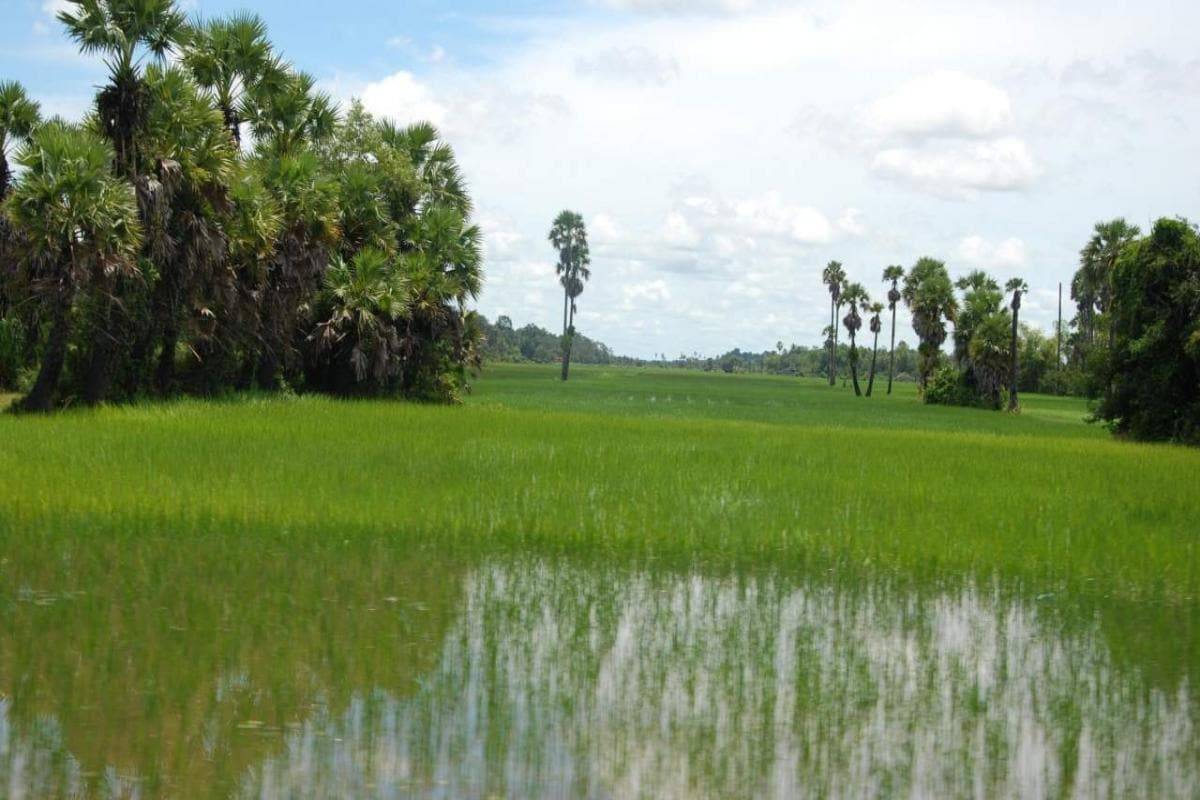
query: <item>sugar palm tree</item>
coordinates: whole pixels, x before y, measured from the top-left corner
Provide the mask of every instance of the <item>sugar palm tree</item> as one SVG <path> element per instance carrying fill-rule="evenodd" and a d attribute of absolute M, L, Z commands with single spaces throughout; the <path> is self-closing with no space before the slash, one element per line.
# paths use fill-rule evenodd
<path fill-rule="evenodd" d="M 585 223 L 582 216 L 576 212 L 564 210 L 555 218 L 548 236 L 549 241 L 559 254 L 555 269 L 564 292 L 562 380 L 568 380 L 570 353 L 573 335 L 573 308 L 576 298 L 582 293 L 584 284 L 590 277 L 590 254 Z"/>
<path fill-rule="evenodd" d="M 902 297 L 912 312 L 914 330 L 919 338 L 919 388 L 923 393 L 937 361 L 941 347 L 947 337 L 946 323 L 955 319 L 957 312 L 957 302 L 954 295 L 954 287 L 943 262 L 923 256 L 909 271 L 905 279 Z"/>
<path fill-rule="evenodd" d="M 864 305 L 864 312 L 869 312 L 871 316 L 869 323 L 869 328 L 873 335 L 873 342 L 871 364 L 866 396 L 871 398 L 873 391 L 873 386 L 875 378 L 879 334 L 882 329 L 881 315 L 884 307 L 881 303 L 875 302 Z"/>
<path fill-rule="evenodd" d="M 150 319 L 134 345 L 133 374 L 152 353 L 154 343 L 161 344 L 154 382 L 160 394 L 168 391 L 174 380 L 176 350 L 187 310 L 200 312 L 199 294 L 218 276 L 226 256 L 227 242 L 221 211 L 226 207 L 229 188 L 235 169 L 235 150 L 220 111 L 212 105 L 184 69 L 153 65 L 146 70 L 145 81 L 149 106 L 142 146 L 156 165 L 151 203 L 143 196 L 143 221 L 149 253 L 159 268 L 151 297 Z"/>
<path fill-rule="evenodd" d="M 1028 291 L 1028 286 L 1022 278 L 1013 278 L 1008 281 L 1005 288 L 1012 296 L 1010 307 L 1012 312 L 1010 385 L 1008 410 L 1012 412 L 1019 410 L 1018 393 L 1018 333 L 1019 317 L 1022 295 Z"/>
<path fill-rule="evenodd" d="M 822 275 L 822 279 L 830 294 L 831 300 L 831 327 L 833 331 L 832 342 L 829 354 L 829 385 L 836 385 L 837 357 L 837 337 L 838 331 L 837 318 L 842 302 L 843 287 L 846 281 L 846 276 L 842 264 L 837 261 L 830 261 L 824 269 Z"/>
<path fill-rule="evenodd" d="M 970 369 L 969 345 L 975 329 L 983 320 L 1000 310 L 1003 299 L 1003 294 L 998 283 L 983 270 L 973 270 L 955 282 L 955 287 L 964 293 L 955 322 L 954 341 L 954 359 L 960 369 Z"/>
<path fill-rule="evenodd" d="M 904 278 L 905 274 L 903 267 L 896 265 L 892 265 L 884 269 L 883 280 L 891 284 L 888 293 L 888 306 L 891 312 L 891 340 L 889 352 L 888 385 L 887 394 L 891 394 L 893 389 L 895 354 L 896 310 L 898 304 L 901 300 L 901 294 L 898 288 L 898 282 Z"/>
<path fill-rule="evenodd" d="M 0 204 L 7 197 L 10 188 L 11 176 L 8 158 L 10 147 L 17 147 L 28 138 L 40 122 L 40 106 L 29 98 L 22 86 L 15 82 L 0 82 Z M 4 214 L 0 212 L 0 325 L 4 320 L 14 299 L 9 288 L 16 276 L 15 264 L 11 263 L 16 243 Z M 36 325 L 36 319 L 31 317 L 25 326 L 31 331 Z"/>
<path fill-rule="evenodd" d="M 71 308 L 78 290 L 101 281 L 106 274 L 133 269 L 140 238 L 134 191 L 129 184 L 114 177 L 111 171 L 114 155 L 111 145 L 88 130 L 56 122 L 40 127 L 18 153 L 17 161 L 25 170 L 15 185 L 6 206 L 13 222 L 23 235 L 29 259 L 42 266 L 39 293 L 51 323 L 34 386 L 19 406 L 26 411 L 47 411 L 52 406 L 65 359 L 71 328 Z"/>
<path fill-rule="evenodd" d="M 418 122 L 403 128 L 385 121 L 380 127 L 381 139 L 387 147 L 404 155 L 413 170 L 418 181 L 419 191 L 411 200 L 410 212 L 422 205 L 439 205 L 455 209 L 465 217 L 472 211 L 472 205 L 465 181 L 453 150 L 435 126 L 427 122 Z"/>
<path fill-rule="evenodd" d="M 1010 349 L 1008 338 L 1008 313 L 996 312 L 985 317 L 976 326 L 969 345 L 969 362 L 976 386 L 981 396 L 986 399 L 991 408 L 1000 409 L 1001 393 L 1005 380 L 1010 375 L 1010 358 L 1015 358 L 1015 349 Z"/>
<path fill-rule="evenodd" d="M 9 146 L 18 146 L 29 137 L 40 122 L 40 105 L 29 98 L 24 88 L 18 82 L 0 82 L 0 202 L 6 197 L 10 186 L 11 175 L 8 159 Z"/>
<path fill-rule="evenodd" d="M 132 180 L 138 169 L 138 139 L 146 114 L 145 90 L 142 79 L 146 56 L 162 59 L 175 51 L 187 35 L 186 16 L 175 7 L 174 0 L 65 0 L 67 6 L 57 17 L 84 53 L 94 53 L 103 56 L 109 69 L 109 83 L 98 94 L 96 108 L 102 130 L 114 145 L 117 171 Z"/>
<path fill-rule="evenodd" d="M 265 25 L 256 14 L 236 13 L 227 17 L 208 20 L 195 25 L 183 51 L 182 61 L 200 86 L 212 92 L 225 124 L 235 142 L 240 145 L 242 136 L 241 125 L 249 104 L 253 102 L 255 91 L 261 97 L 280 89 L 288 76 L 286 68 L 273 53 Z"/>
<path fill-rule="evenodd" d="M 290 72 L 281 64 L 275 64 L 270 68 L 272 76 L 287 72 L 283 77 L 254 85 L 249 97 L 242 103 L 239 113 L 249 125 L 261 154 L 279 157 L 296 156 L 331 139 L 337 131 L 339 116 L 336 104 L 328 94 L 317 90 L 315 78 L 303 72 Z"/>
<path fill-rule="evenodd" d="M 361 249 L 351 260 L 335 257 L 326 273 L 317 326 L 310 338 L 315 342 L 317 356 L 328 363 L 328 369 L 333 373 L 326 381 L 330 388 L 343 393 L 349 392 L 352 386 L 369 382 L 377 386 L 385 386 L 400 374 L 402 363 L 402 345 L 395 321 L 403 315 L 408 291 L 408 282 L 391 255 L 372 247 Z"/>
<path fill-rule="evenodd" d="M 862 319 L 858 309 L 868 306 L 870 302 L 868 294 L 862 284 L 853 282 L 847 284 L 841 294 L 841 301 L 850 309 L 842 321 L 849 334 L 850 340 L 850 363 L 853 385 L 856 397 L 862 395 L 859 383 L 857 370 L 858 356 L 856 345 L 856 335 L 862 326 Z"/>
<path fill-rule="evenodd" d="M 1096 319 L 1108 313 L 1112 294 L 1112 274 L 1117 258 L 1124 246 L 1140 235 L 1140 229 L 1120 217 L 1109 221 L 1097 223 L 1094 228 L 1094 233 L 1080 253 L 1080 267 L 1072 280 L 1071 295 L 1077 302 L 1083 332 L 1089 344 L 1094 343 Z M 1111 350 L 1111 334 L 1109 340 Z"/>

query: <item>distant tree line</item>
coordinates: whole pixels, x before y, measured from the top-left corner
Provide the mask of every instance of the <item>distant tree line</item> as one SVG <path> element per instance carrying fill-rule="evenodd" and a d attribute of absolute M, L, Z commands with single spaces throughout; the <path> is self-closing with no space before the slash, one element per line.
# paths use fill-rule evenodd
<path fill-rule="evenodd" d="M 485 362 L 524 362 L 548 364 L 561 362 L 563 353 L 562 337 L 534 324 L 528 324 L 520 328 L 515 328 L 509 316 L 500 315 L 493 324 L 481 315 L 477 318 L 480 332 L 483 338 L 481 354 Z M 585 364 L 610 364 L 616 361 L 610 349 L 604 344 L 577 333 L 573 338 L 571 359 L 575 362 Z"/>
<path fill-rule="evenodd" d="M 25 394 L 16 407 L 30 411 L 178 393 L 211 394 L 237 388 L 316 390 L 344 394 L 390 394 L 452 401 L 462 392 L 477 361 L 481 332 L 468 306 L 483 284 L 479 229 L 470 223 L 472 203 L 451 147 L 430 124 L 401 127 L 370 117 L 357 102 L 344 116 L 311 78 L 282 60 L 258 17 L 242 14 L 201 21 L 188 20 L 173 0 L 68 0 L 58 18 L 83 53 L 104 58 L 110 73 L 82 124 L 41 119 L 38 104 L 15 82 L 0 84 L 0 388 Z"/>

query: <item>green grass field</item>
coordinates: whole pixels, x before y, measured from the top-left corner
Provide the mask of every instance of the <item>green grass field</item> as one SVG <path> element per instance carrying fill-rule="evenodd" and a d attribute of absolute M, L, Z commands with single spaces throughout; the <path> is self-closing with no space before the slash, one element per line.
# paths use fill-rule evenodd
<path fill-rule="evenodd" d="M 550 367 L 497 365 L 488 369 L 465 407 L 439 407 L 390 402 L 347 402 L 318 397 L 196 401 L 65 413 L 46 418 L 0 417 L 0 531 L 10 552 L 38 553 L 47 543 L 99 536 L 126 542 L 148 533 L 173 537 L 182 549 L 197 535 L 277 542 L 280 537 L 434 543 L 449 548 L 581 552 L 622 559 L 664 559 L 704 565 L 798 565 L 919 577 L 1004 576 L 1041 591 L 1063 587 L 1117 597 L 1190 602 L 1197 594 L 1195 543 L 1200 512 L 1200 451 L 1117 441 L 1085 421 L 1087 407 L 1080 400 L 1028 396 L 1021 415 L 923 406 L 910 385 L 898 385 L 896 396 L 866 399 L 818 380 L 579 367 L 565 386 Z"/>

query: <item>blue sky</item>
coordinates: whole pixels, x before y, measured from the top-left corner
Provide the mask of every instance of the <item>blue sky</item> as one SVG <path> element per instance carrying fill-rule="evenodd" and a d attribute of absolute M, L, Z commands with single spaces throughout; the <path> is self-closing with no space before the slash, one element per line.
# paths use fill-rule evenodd
<path fill-rule="evenodd" d="M 928 254 L 944 259 L 955 275 L 983 266 L 1002 279 L 1021 274 L 1034 289 L 1022 313 L 1047 328 L 1053 319 L 1057 282 L 1068 281 L 1093 222 L 1121 214 L 1144 226 L 1161 214 L 1200 217 L 1196 148 L 1200 111 L 1200 62 L 1194 36 L 1200 17 L 1195 4 L 1148 0 L 1142 3 L 914 0 L 902 4 L 860 0 L 597 0 L 489 3 L 188 0 L 189 10 L 209 16 L 249 8 L 266 19 L 277 47 L 339 98 L 362 97 L 372 111 L 405 122 L 426 117 L 440 125 L 458 152 L 472 186 L 487 244 L 488 268 L 480 310 L 554 328 L 562 310 L 545 233 L 558 210 L 567 206 L 583 212 L 593 234 L 594 276 L 580 304 L 579 328 L 630 355 L 772 347 L 776 341 L 816 344 L 829 315 L 820 270 L 831 258 L 882 297 L 881 269 Z M 104 72 L 94 60 L 78 56 L 48 12 L 55 0 L 4 0 L 0 77 L 20 79 L 52 112 L 78 116 Z"/>

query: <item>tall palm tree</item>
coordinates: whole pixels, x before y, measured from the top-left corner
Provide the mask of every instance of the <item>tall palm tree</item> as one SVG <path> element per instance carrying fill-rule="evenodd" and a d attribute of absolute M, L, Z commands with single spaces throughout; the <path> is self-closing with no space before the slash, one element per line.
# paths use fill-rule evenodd
<path fill-rule="evenodd" d="M 29 137 L 40 122 L 40 105 L 29 98 L 24 88 L 18 82 L 0 82 L 0 202 L 6 197 L 10 186 L 11 176 L 8 159 L 9 146 L 18 146 Z"/>
<path fill-rule="evenodd" d="M 15 82 L 0 82 L 0 205 L 9 194 L 11 175 L 8 158 L 10 146 L 18 146 L 28 138 L 40 123 L 40 106 L 29 98 L 22 86 Z M 15 264 L 11 263 L 16 243 L 5 215 L 0 212 L 0 321 L 5 319 L 14 300 L 8 288 L 16 278 Z M 30 318 L 26 326 L 29 334 L 36 325 L 36 318 Z"/>
<path fill-rule="evenodd" d="M 837 315 L 841 307 L 843 288 L 846 281 L 846 275 L 841 263 L 837 261 L 830 261 L 824 269 L 822 275 L 822 279 L 830 294 L 831 300 L 831 326 L 833 333 L 829 356 L 829 385 L 836 386 L 837 358 L 837 342 L 838 334 Z"/>
<path fill-rule="evenodd" d="M 146 70 L 145 81 L 149 103 L 143 147 L 156 164 L 154 203 L 143 202 L 143 225 L 151 257 L 159 268 L 151 295 L 149 324 L 144 326 L 133 348 L 133 373 L 151 356 L 153 342 L 161 344 L 154 382 L 160 394 L 168 391 L 174 381 L 176 351 L 186 310 L 201 311 L 200 292 L 217 277 L 226 257 L 227 240 L 222 218 L 235 166 L 235 146 L 224 125 L 224 119 L 183 69 L 153 65 Z"/>
<path fill-rule="evenodd" d="M 548 236 L 549 241 L 559 254 L 555 269 L 564 292 L 562 381 L 568 380 L 571 345 L 574 333 L 573 324 L 573 308 L 576 298 L 582 293 L 584 284 L 590 277 L 590 254 L 586 228 L 582 215 L 565 209 L 555 218 Z"/>
<path fill-rule="evenodd" d="M 319 158 L 305 148 L 294 154 L 268 148 L 256 163 L 264 185 L 277 202 L 282 223 L 275 248 L 259 287 L 257 367 L 251 369 L 263 389 L 275 388 L 282 374 L 297 363 L 297 339 L 307 332 L 307 301 L 321 286 L 325 269 L 340 237 L 337 184 L 323 169 Z"/>
<path fill-rule="evenodd" d="M 1012 296 L 1010 307 L 1012 312 L 1010 385 L 1008 410 L 1012 412 L 1019 410 L 1018 393 L 1018 336 L 1019 312 L 1023 293 L 1028 292 L 1028 286 L 1022 278 L 1013 278 L 1008 281 L 1005 288 Z"/>
<path fill-rule="evenodd" d="M 194 26 L 183 52 L 182 60 L 200 86 L 212 92 L 225 124 L 236 144 L 240 145 L 242 139 L 241 124 L 255 95 L 262 96 L 281 89 L 288 75 L 285 65 L 274 56 L 264 23 L 256 14 L 236 13 L 227 17 L 208 20 Z"/>
<path fill-rule="evenodd" d="M 938 359 L 941 347 L 947 337 L 946 322 L 955 320 L 957 313 L 957 302 L 954 295 L 954 287 L 944 263 L 935 259 L 923 257 L 908 271 L 902 292 L 902 298 L 909 307 L 913 318 L 913 327 L 920 341 L 919 350 L 919 388 L 923 394 Z"/>
<path fill-rule="evenodd" d="M 840 299 L 849 309 L 848 314 L 843 318 L 843 323 L 849 333 L 850 341 L 850 363 L 853 385 L 856 396 L 861 396 L 862 392 L 859 384 L 857 371 L 858 357 L 856 346 L 856 335 L 862 326 L 862 319 L 859 311 L 860 307 L 869 307 L 870 300 L 863 284 L 852 282 L 847 284 L 841 294 Z"/>
<path fill-rule="evenodd" d="M 1109 221 L 1097 223 L 1094 228 L 1094 233 L 1080 253 L 1080 267 L 1072 280 L 1071 295 L 1077 303 L 1083 332 L 1089 344 L 1094 343 L 1096 323 L 1097 318 L 1104 319 L 1111 305 L 1113 268 L 1123 247 L 1140 235 L 1140 229 L 1123 218 L 1117 218 Z M 1111 351 L 1111 331 L 1108 344 Z"/>
<path fill-rule="evenodd" d="M 992 409 L 999 410 L 1001 403 L 1001 392 L 1006 379 L 1011 375 L 1010 360 L 1015 350 L 1010 350 L 1008 331 L 1009 314 L 1005 310 L 988 315 L 977 324 L 968 346 L 970 370 L 977 390 Z"/>
<path fill-rule="evenodd" d="M 998 283 L 983 270 L 973 270 L 955 282 L 956 288 L 963 292 L 962 302 L 955 320 L 954 343 L 954 359 L 959 368 L 965 370 L 970 367 L 969 344 L 976 328 L 983 320 L 999 311 L 1003 300 L 1003 294 Z"/>
<path fill-rule="evenodd" d="M 78 289 L 100 282 L 105 274 L 133 269 L 140 238 L 134 191 L 129 184 L 114 177 L 111 171 L 114 155 L 111 145 L 90 131 L 56 122 L 40 127 L 18 153 L 17 162 L 25 169 L 6 204 L 14 225 L 22 232 L 30 261 L 40 264 L 45 277 L 38 286 L 51 323 L 34 386 L 19 406 L 26 411 L 48 411 L 52 405 L 65 359 L 71 328 L 71 309 Z"/>
<path fill-rule="evenodd" d="M 888 294 L 888 306 L 891 312 L 891 340 L 889 352 L 888 387 L 887 392 L 888 396 L 892 393 L 894 376 L 896 320 L 896 308 L 901 299 L 901 294 L 898 288 L 898 282 L 904 278 L 905 272 L 902 266 L 896 265 L 886 267 L 883 273 L 883 280 L 891 284 Z"/>
<path fill-rule="evenodd" d="M 101 127 L 116 149 L 115 161 L 118 172 L 132 180 L 138 169 L 138 140 L 145 120 L 146 100 L 142 77 L 146 55 L 160 60 L 175 51 L 187 35 L 186 16 L 176 8 L 174 0 L 65 0 L 68 7 L 58 14 L 58 20 L 66 26 L 69 36 L 78 43 L 82 52 L 99 54 L 104 57 L 110 73 L 109 84 L 99 92 L 96 108 Z"/>
<path fill-rule="evenodd" d="M 873 386 L 875 377 L 879 334 L 882 329 L 881 315 L 884 307 L 881 303 L 875 302 L 864 305 L 864 311 L 871 314 L 869 328 L 874 337 L 873 341 L 871 365 L 866 396 L 871 398 L 873 391 Z"/>

